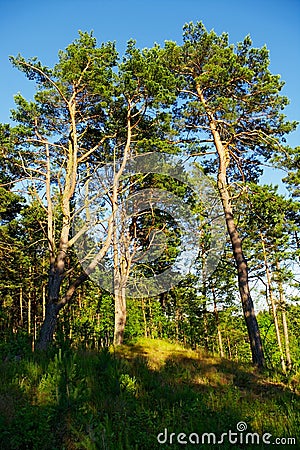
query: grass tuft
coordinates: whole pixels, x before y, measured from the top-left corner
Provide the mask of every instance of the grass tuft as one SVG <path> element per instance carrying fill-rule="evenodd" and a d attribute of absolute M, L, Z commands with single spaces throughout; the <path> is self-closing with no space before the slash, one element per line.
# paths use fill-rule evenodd
<path fill-rule="evenodd" d="M 179 443 L 158 444 L 157 435 L 167 429 L 169 433 L 214 433 L 218 436 L 231 430 L 235 432 L 237 423 L 242 421 L 247 423 L 247 432 L 268 433 L 275 437 L 296 437 L 299 444 L 300 417 L 299 394 L 296 374 L 292 380 L 281 380 L 278 375 L 258 372 L 252 367 L 217 358 L 161 340 L 142 339 L 130 345 L 96 351 L 59 350 L 53 355 L 31 354 L 18 361 L 4 361 L 0 366 L 0 449 L 18 449 L 69 450 L 73 449 L 142 450 L 165 448 L 170 449 L 183 448 Z M 225 442 L 212 448 L 231 449 L 232 444 Z M 197 445 L 187 444 L 184 448 L 197 448 Z M 202 444 L 201 448 L 211 448 L 212 444 Z M 261 444 L 250 448 L 270 448 Z M 233 448 L 245 448 L 244 444 Z"/>

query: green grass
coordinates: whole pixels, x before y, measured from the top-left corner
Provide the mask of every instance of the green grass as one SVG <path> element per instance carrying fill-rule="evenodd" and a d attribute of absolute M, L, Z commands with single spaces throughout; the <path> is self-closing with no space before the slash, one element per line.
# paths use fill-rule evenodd
<path fill-rule="evenodd" d="M 222 434 L 229 431 L 236 432 L 236 424 L 242 421 L 247 423 L 247 431 L 243 433 L 244 441 L 247 432 L 257 432 L 260 437 L 265 433 L 272 434 L 271 442 L 277 437 L 296 437 L 298 444 L 288 447 L 300 449 L 300 408 L 296 377 L 288 383 L 278 375 L 258 372 L 252 367 L 216 358 L 163 341 L 143 339 L 133 344 L 99 352 L 73 350 L 69 349 L 50 355 L 33 354 L 18 361 L 8 360 L 0 364 L 0 449 L 61 450 L 65 449 L 150 450 L 154 449 L 203 448 L 237 449 L 246 448 L 270 448 L 270 445 L 259 445 L 231 444 L 225 439 L 223 444 L 201 445 L 170 443 L 170 433 L 184 433 L 188 436 L 195 432 L 201 437 L 202 433 L 216 433 L 218 440 Z M 168 443 L 158 444 L 157 435 L 168 429 Z"/>

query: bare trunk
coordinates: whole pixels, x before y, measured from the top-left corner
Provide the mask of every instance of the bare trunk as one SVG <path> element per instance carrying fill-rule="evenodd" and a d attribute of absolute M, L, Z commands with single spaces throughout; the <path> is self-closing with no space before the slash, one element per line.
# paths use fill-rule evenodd
<path fill-rule="evenodd" d="M 223 344 L 222 340 L 222 336 L 219 318 L 219 314 L 218 312 L 217 305 L 215 297 L 214 288 L 212 288 L 214 303 L 214 314 L 216 322 L 218 339 L 219 349 L 221 359 L 222 358 L 224 358 Z"/>
<path fill-rule="evenodd" d="M 278 321 L 277 312 L 275 301 L 273 294 L 273 292 L 271 276 L 267 259 L 267 257 L 264 239 L 262 233 L 260 233 L 261 242 L 262 244 L 264 261 L 266 273 L 268 290 L 269 294 L 269 298 L 274 322 L 277 341 L 280 354 L 281 365 L 282 367 L 283 373 L 286 373 L 286 368 L 281 340 L 279 325 Z"/>
<path fill-rule="evenodd" d="M 204 332 L 204 347 L 206 352 L 209 352 L 209 345 L 208 330 L 207 317 L 207 313 L 206 304 L 203 312 L 203 316 Z"/>
<path fill-rule="evenodd" d="M 50 274 L 48 286 L 48 304 L 46 305 L 45 316 L 40 332 L 39 340 L 37 345 L 37 349 L 42 350 L 46 350 L 48 346 L 52 341 L 56 326 L 59 311 L 61 308 L 58 302 L 59 295 L 61 282 L 61 278 L 57 272 L 53 269 Z"/>
<path fill-rule="evenodd" d="M 179 340 L 179 322 L 180 318 L 179 314 L 179 310 L 176 306 L 175 313 L 175 340 L 178 344 Z"/>
<path fill-rule="evenodd" d="M 290 350 L 289 337 L 289 336 L 286 313 L 286 303 L 283 286 L 282 282 L 279 278 L 278 283 L 278 285 L 280 304 L 282 319 L 283 330 L 284 336 L 285 345 L 286 361 L 288 370 L 291 370 L 292 366 L 292 362 Z M 278 261 L 276 261 L 276 266 L 279 273 L 280 271 L 280 266 Z"/>
<path fill-rule="evenodd" d="M 149 335 L 152 340 L 153 336 L 153 332 L 157 330 L 154 330 L 153 315 L 152 307 L 152 303 L 151 298 L 148 299 L 149 311 Z"/>
<path fill-rule="evenodd" d="M 129 260 L 126 257 L 128 250 L 123 227 L 124 225 L 122 221 L 123 217 L 121 217 L 121 221 L 119 224 L 116 215 L 118 207 L 118 198 L 120 187 L 120 178 L 126 166 L 127 161 L 130 149 L 132 133 L 131 116 L 131 104 L 129 101 L 127 113 L 127 136 L 122 163 L 117 174 L 115 175 L 114 180 L 112 198 L 113 226 L 112 234 L 113 242 L 114 283 L 115 311 L 114 345 L 121 345 L 123 341 L 127 315 L 126 302 L 126 286 L 129 274 L 130 268 Z M 120 227 L 118 231 L 118 226 Z"/>
<path fill-rule="evenodd" d="M 269 297 L 271 305 L 272 313 L 274 322 L 277 341 L 280 355 L 280 359 L 283 372 L 284 373 L 286 373 L 286 367 L 283 350 L 280 333 L 279 325 L 278 321 L 277 310 L 273 293 L 272 287 L 270 283 L 270 280 L 268 280 L 269 290 Z"/>
<path fill-rule="evenodd" d="M 23 289 L 21 285 L 20 287 L 19 297 L 20 309 L 20 324 L 22 327 L 23 323 Z"/>
<path fill-rule="evenodd" d="M 126 310 L 126 304 L 125 289 L 120 288 L 122 289 L 116 289 L 115 292 L 115 318 L 114 341 L 114 345 L 120 345 L 123 343 L 126 320 L 127 315 Z"/>
<path fill-rule="evenodd" d="M 114 271 L 114 291 L 115 313 L 114 338 L 114 345 L 120 345 L 123 343 L 124 333 L 126 322 L 126 302 L 125 289 L 126 283 L 123 277 L 123 264 L 121 263 L 122 257 L 120 259 L 119 250 L 119 245 L 120 243 L 118 237 L 117 220 L 114 224 L 113 237 L 113 249 Z M 117 203 L 115 199 L 114 205 L 114 209 Z M 117 191 L 115 191 L 115 198 L 116 199 Z"/>
<path fill-rule="evenodd" d="M 31 332 L 31 293 L 29 290 L 28 299 L 28 325 L 27 323 L 28 327 L 28 333 L 30 336 Z"/>
<path fill-rule="evenodd" d="M 142 311 L 144 327 L 144 337 L 148 338 L 147 337 L 147 322 L 145 308 L 145 302 L 143 297 L 141 301 Z"/>
<path fill-rule="evenodd" d="M 242 242 L 236 227 L 234 220 L 231 206 L 229 202 L 227 188 L 225 193 L 221 187 L 220 191 L 224 209 L 226 222 L 232 246 L 234 259 L 235 259 L 238 275 L 238 283 L 243 312 L 249 337 L 253 364 L 259 367 L 263 367 L 265 363 L 261 340 L 253 303 L 250 292 L 248 276 L 248 269 L 247 262 L 244 256 L 242 248 Z"/>
<path fill-rule="evenodd" d="M 48 291 L 48 296 L 49 300 L 46 309 L 45 314 L 45 318 L 41 328 L 38 342 L 37 347 L 40 350 L 46 350 L 49 344 L 52 342 L 58 318 L 59 311 L 71 300 L 77 289 L 88 277 L 87 273 L 83 273 L 72 283 L 71 283 L 64 297 L 59 300 L 60 289 L 61 285 L 62 278 L 57 271 L 53 271 L 49 278 Z"/>
<path fill-rule="evenodd" d="M 43 283 L 42 290 L 42 316 L 43 320 L 45 319 L 46 309 L 46 287 Z"/>
<path fill-rule="evenodd" d="M 228 351 L 228 355 L 230 360 L 232 359 L 231 346 L 229 337 L 227 334 L 227 341 Z"/>
<path fill-rule="evenodd" d="M 34 330 L 32 342 L 32 351 L 36 350 L 35 349 L 35 345 L 37 338 L 37 320 L 36 313 L 34 310 Z"/>
<path fill-rule="evenodd" d="M 284 336 L 285 344 L 286 359 L 287 365 L 288 370 L 291 370 L 292 366 L 292 362 L 290 350 L 289 339 L 289 335 L 287 321 L 286 314 L 286 310 L 285 299 L 283 304 L 282 305 L 282 312 L 281 310 L 282 316 L 282 320 Z"/>
<path fill-rule="evenodd" d="M 238 274 L 238 283 L 243 312 L 249 337 L 253 364 L 259 367 L 263 367 L 265 363 L 261 340 L 253 303 L 250 293 L 247 262 L 244 256 L 242 248 L 242 241 L 240 237 L 234 221 L 233 213 L 227 180 L 227 168 L 230 161 L 230 157 L 228 149 L 224 146 L 219 132 L 217 127 L 217 123 L 207 104 L 200 86 L 196 83 L 196 88 L 199 99 L 205 108 L 209 123 L 210 129 L 218 156 L 218 163 L 219 161 L 217 184 L 224 212 L 227 228 L 230 238 Z"/>
<path fill-rule="evenodd" d="M 53 339 L 53 337 L 57 323 L 57 319 L 59 310 L 59 308 L 57 304 L 52 303 L 47 305 L 45 319 L 41 328 L 39 341 L 37 347 L 37 349 L 42 350 L 46 350 Z"/>

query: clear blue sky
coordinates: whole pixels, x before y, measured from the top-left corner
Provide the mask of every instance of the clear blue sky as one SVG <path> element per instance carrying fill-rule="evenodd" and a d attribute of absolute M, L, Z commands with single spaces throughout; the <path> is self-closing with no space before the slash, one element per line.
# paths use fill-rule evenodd
<path fill-rule="evenodd" d="M 8 55 L 15 55 L 20 52 L 25 57 L 37 56 L 46 65 L 55 64 L 58 50 L 64 48 L 77 37 L 78 30 L 88 31 L 92 30 L 99 43 L 110 40 L 116 41 L 118 50 L 122 53 L 129 38 L 136 38 L 138 46 L 145 47 L 150 46 L 155 42 L 163 44 L 164 40 L 174 40 L 180 43 L 183 23 L 201 20 L 208 29 L 214 28 L 217 33 L 228 32 L 232 43 L 242 40 L 245 35 L 250 34 L 255 46 L 267 45 L 270 51 L 272 73 L 280 73 L 286 84 L 283 93 L 289 97 L 291 103 L 286 110 L 289 119 L 300 120 L 300 91 L 299 84 L 300 62 L 300 0 L 254 0 L 250 1 L 236 0 L 154 0 L 150 1 L 140 0 L 54 0 L 50 1 L 22 0 L 0 0 L 0 51 L 1 69 L 0 73 L 1 87 L 0 122 L 8 122 L 14 94 L 20 92 L 27 98 L 32 96 L 34 86 L 24 76 L 11 66 L 8 60 Z M 300 145 L 300 129 L 289 137 L 288 143 L 293 146 Z M 274 175 L 274 182 L 277 182 L 278 174 Z"/>

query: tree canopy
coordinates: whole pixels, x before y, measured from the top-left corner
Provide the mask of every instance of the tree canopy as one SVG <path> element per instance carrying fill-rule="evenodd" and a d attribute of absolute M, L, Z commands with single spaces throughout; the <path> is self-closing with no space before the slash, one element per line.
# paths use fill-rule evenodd
<path fill-rule="evenodd" d="M 275 186 L 261 186 L 260 179 L 265 164 L 281 164 L 289 171 L 286 180 L 296 197 L 298 193 L 298 148 L 292 149 L 286 144 L 287 134 L 296 129 L 297 123 L 286 119 L 284 112 L 289 100 L 280 93 L 284 84 L 279 75 L 271 74 L 268 48 L 253 48 L 250 36 L 236 44 L 230 44 L 228 33 L 216 34 L 199 22 L 184 25 L 182 43 L 168 42 L 141 50 L 133 39 L 128 42 L 124 55 L 119 55 L 113 42 L 98 44 L 92 33 L 79 31 L 78 38 L 58 54 L 58 62 L 52 67 L 47 67 L 36 57 L 27 60 L 21 55 L 10 58 L 12 64 L 36 85 L 34 100 L 28 101 L 20 93 L 15 96 L 16 107 L 12 112 L 13 125 L 0 124 L 1 230 L 1 253 L 10 263 L 1 265 L 1 272 L 9 277 L 2 306 L 6 314 L 13 309 L 17 314 L 10 326 L 25 325 L 40 349 L 45 349 L 61 329 L 76 341 L 86 325 L 85 337 L 98 336 L 101 342 L 120 344 L 128 337 L 140 334 L 169 337 L 232 355 L 232 345 L 246 358 L 250 354 L 233 335 L 236 326 L 250 347 L 253 363 L 262 368 L 265 364 L 265 352 L 257 309 L 262 297 L 265 301 L 263 310 L 274 320 L 282 362 L 286 350 L 290 365 L 287 312 L 297 297 L 294 293 L 290 302 L 283 298 L 283 290 L 297 289 L 295 261 L 299 261 L 298 204 L 279 195 Z M 188 160 L 205 175 L 218 194 L 228 238 L 221 260 L 214 274 L 205 277 L 205 264 L 210 255 L 212 239 L 211 225 L 203 198 L 199 201 L 188 186 L 174 177 L 166 177 L 162 172 L 126 174 L 132 159 L 154 153 L 181 157 L 182 173 Z M 174 196 L 193 212 L 201 238 L 198 244 L 198 257 L 189 276 L 170 291 L 139 299 L 130 298 L 128 286 L 130 274 L 134 272 L 142 279 L 159 274 L 175 260 L 184 242 L 175 211 L 162 212 L 150 202 L 154 189 Z M 76 242 L 85 237 L 95 211 L 92 203 L 102 189 L 107 187 L 97 211 L 97 224 L 103 232 L 97 242 L 97 253 L 83 269 L 76 253 Z M 89 277 L 105 257 L 113 274 L 113 291 L 108 293 L 102 286 L 95 286 Z M 148 196 L 148 207 L 123 221 L 121 207 L 132 195 L 140 195 L 144 190 Z M 138 268 L 136 262 L 143 252 L 155 255 L 158 235 L 162 237 L 159 248 L 165 252 L 163 256 L 147 260 Z M 256 284 L 269 291 L 265 297 L 255 289 Z M 73 224 L 82 212 L 80 227 Z M 113 169 L 109 178 L 106 164 Z M 200 195 L 203 186 L 195 184 Z M 94 174 L 102 174 L 96 183 Z M 80 194 L 84 203 L 77 204 Z"/>

